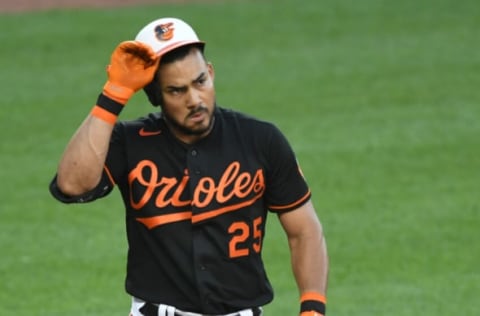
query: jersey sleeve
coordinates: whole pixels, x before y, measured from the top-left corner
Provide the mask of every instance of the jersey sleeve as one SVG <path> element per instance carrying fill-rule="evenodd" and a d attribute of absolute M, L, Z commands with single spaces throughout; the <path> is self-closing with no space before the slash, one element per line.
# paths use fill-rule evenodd
<path fill-rule="evenodd" d="M 69 204 L 72 203 L 83 203 L 90 202 L 103 197 L 109 194 L 112 190 L 114 186 L 109 177 L 107 172 L 104 170 L 101 180 L 97 186 L 93 189 L 81 195 L 72 196 L 66 195 L 58 188 L 57 183 L 57 176 L 55 175 L 50 184 L 49 189 L 52 196 L 61 202 Z"/>
<path fill-rule="evenodd" d="M 266 196 L 267 206 L 270 210 L 278 212 L 294 210 L 308 201 L 311 197 L 311 193 L 307 183 L 302 173 L 294 152 L 287 139 L 277 127 L 272 126 L 266 148 L 267 164 L 266 176 L 267 180 Z"/>

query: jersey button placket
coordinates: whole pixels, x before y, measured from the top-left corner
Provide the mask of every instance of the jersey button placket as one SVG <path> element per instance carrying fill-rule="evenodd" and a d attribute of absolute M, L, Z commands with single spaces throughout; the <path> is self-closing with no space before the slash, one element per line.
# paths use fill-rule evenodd
<path fill-rule="evenodd" d="M 202 231 L 202 224 L 195 224 L 193 228 L 193 253 L 196 269 L 196 273 L 198 290 L 202 298 L 204 306 L 209 305 L 210 303 L 210 294 L 205 284 L 210 278 L 210 273 L 211 273 L 208 262 L 204 261 L 204 255 L 202 249 L 204 249 L 206 241 Z M 187 153 L 187 167 L 190 174 L 190 183 L 192 192 L 194 192 L 196 187 L 201 179 L 202 161 L 201 152 L 196 148 L 190 148 Z M 197 215 L 198 211 L 194 204 L 192 207 L 192 213 Z"/>
<path fill-rule="evenodd" d="M 197 154 L 198 156 L 198 151 L 194 148 L 190 148 L 187 152 L 186 160 L 187 162 L 187 168 L 190 175 L 190 179 L 189 183 L 191 187 L 189 191 L 194 192 L 197 184 L 198 184 L 200 177 L 199 164 Z M 193 236 L 193 253 L 195 264 L 195 268 L 197 276 L 198 277 L 206 270 L 206 266 L 199 259 L 199 255 L 197 251 L 198 247 L 197 243 L 199 243 L 199 238 L 195 235 L 199 233 L 194 227 Z M 192 205 L 192 211 L 194 215 L 196 211 L 195 205 Z M 197 281 L 201 287 L 201 283 L 198 278 Z"/>
<path fill-rule="evenodd" d="M 189 168 L 192 173 L 196 175 L 200 175 L 201 173 L 197 163 L 191 163 L 190 165 L 189 163 Z M 199 153 L 197 149 L 193 148 L 194 149 L 191 149 L 189 153 L 192 159 L 190 161 L 195 161 Z"/>
<path fill-rule="evenodd" d="M 204 243 L 206 242 L 202 233 L 201 223 L 200 226 L 194 227 L 193 236 L 193 252 L 196 269 L 197 284 L 204 306 L 209 305 L 210 303 L 210 295 L 205 286 L 205 281 L 209 279 L 210 270 L 209 270 L 208 263 L 203 260 L 203 256 L 202 249 L 204 249 Z M 187 158 L 187 165 L 190 175 L 190 183 L 192 192 L 194 192 L 196 186 L 201 178 L 201 161 L 202 159 L 200 151 L 196 148 L 192 148 L 188 151 Z M 193 214 L 197 214 L 199 212 L 193 204 L 192 209 Z"/>

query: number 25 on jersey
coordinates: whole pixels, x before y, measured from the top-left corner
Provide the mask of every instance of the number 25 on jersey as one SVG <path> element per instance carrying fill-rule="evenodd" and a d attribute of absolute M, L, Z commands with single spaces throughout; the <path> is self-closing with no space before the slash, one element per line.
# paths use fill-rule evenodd
<path fill-rule="evenodd" d="M 254 219 L 252 223 L 241 221 L 234 222 L 230 225 L 228 229 L 228 233 L 231 234 L 231 238 L 229 242 L 229 254 L 230 258 L 242 257 L 243 256 L 248 256 L 252 250 L 256 253 L 258 253 L 261 251 L 262 241 L 262 232 L 261 227 L 262 221 L 262 217 L 257 217 L 259 218 Z M 249 240 L 253 240 L 250 245 Z"/>

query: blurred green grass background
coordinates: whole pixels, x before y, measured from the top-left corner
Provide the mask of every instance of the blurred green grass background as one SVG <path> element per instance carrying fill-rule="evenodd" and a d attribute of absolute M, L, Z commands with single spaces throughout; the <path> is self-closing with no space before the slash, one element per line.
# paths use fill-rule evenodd
<path fill-rule="evenodd" d="M 218 103 L 275 122 L 291 141 L 314 195 L 313 199 L 326 233 L 331 264 L 328 297 L 328 315 L 464 315 L 480 314 L 480 232 L 479 198 L 480 180 L 480 4 L 474 0 L 425 0 L 421 1 L 353 0 L 265 1 L 219 1 L 202 4 L 155 5 L 113 9 L 58 10 L 0 15 L 0 89 L 1 95 L 0 126 L 0 174 L 2 182 L 0 193 L 0 315 L 127 315 L 130 302 L 123 290 L 126 247 L 123 210 L 118 193 L 90 205 L 63 206 L 51 198 L 47 188 L 65 144 L 93 104 L 106 78 L 104 68 L 114 47 L 122 40 L 133 38 L 142 25 L 161 16 L 177 16 L 190 22 L 207 44 L 207 55 L 215 66 Z M 298 295 L 290 270 L 287 244 L 274 215 L 270 217 L 263 255 L 277 297 L 265 310 L 265 315 L 297 315 Z M 122 115 L 123 119 L 134 118 L 152 110 L 143 94 L 135 95 Z"/>

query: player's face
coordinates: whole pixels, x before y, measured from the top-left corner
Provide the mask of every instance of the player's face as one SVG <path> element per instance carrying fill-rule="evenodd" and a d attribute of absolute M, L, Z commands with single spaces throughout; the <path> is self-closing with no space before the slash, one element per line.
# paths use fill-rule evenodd
<path fill-rule="evenodd" d="M 200 51 L 193 49 L 185 58 L 161 66 L 159 70 L 160 86 L 163 102 L 162 107 L 162 111 L 173 133 L 182 141 L 186 143 L 192 143 L 201 138 L 206 136 L 211 131 L 213 124 L 213 113 L 215 106 L 214 75 L 213 66 L 206 62 Z"/>

